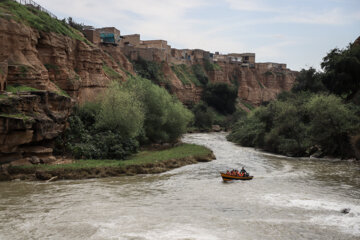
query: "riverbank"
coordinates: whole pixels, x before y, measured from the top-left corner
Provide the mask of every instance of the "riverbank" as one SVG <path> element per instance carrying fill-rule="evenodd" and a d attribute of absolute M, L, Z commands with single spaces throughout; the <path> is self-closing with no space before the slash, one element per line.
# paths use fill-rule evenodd
<path fill-rule="evenodd" d="M 74 160 L 69 163 L 61 164 L 46 164 L 19 166 L 11 166 L 1 171 L 0 176 L 0 181 L 8 181 L 17 179 L 24 180 L 41 180 L 45 181 L 50 180 L 80 179 L 99 178 L 125 175 L 148 174 L 152 174 L 161 173 L 176 168 L 195 163 L 212 161 L 215 157 L 211 150 L 205 147 L 193 144 L 183 144 L 169 149 L 161 150 L 157 150 L 143 151 L 133 156 L 127 160 Z"/>

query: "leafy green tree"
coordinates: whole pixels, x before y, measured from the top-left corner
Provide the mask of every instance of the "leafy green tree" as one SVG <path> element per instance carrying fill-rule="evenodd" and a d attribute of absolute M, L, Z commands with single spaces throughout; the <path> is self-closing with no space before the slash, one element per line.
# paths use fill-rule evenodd
<path fill-rule="evenodd" d="M 317 93 L 317 92 L 326 91 L 326 88 L 322 82 L 322 74 L 315 71 L 317 70 L 313 68 L 309 68 L 308 70 L 302 69 L 297 77 L 294 85 L 292 89 L 292 92 L 308 91 L 312 92 Z"/>
<path fill-rule="evenodd" d="M 201 102 L 194 106 L 192 110 L 194 114 L 194 126 L 200 129 L 201 130 L 210 130 L 214 122 L 214 115 L 213 113 L 205 103 Z"/>
<path fill-rule="evenodd" d="M 345 156 L 349 151 L 350 144 L 349 139 L 349 134 L 359 132 L 359 118 L 355 116 L 354 112 L 346 105 L 342 103 L 341 99 L 333 95 L 326 96 L 322 95 L 319 95 L 312 97 L 305 107 L 310 116 L 311 121 L 307 133 L 310 138 L 312 145 L 320 145 L 323 150 L 326 154 Z"/>
<path fill-rule="evenodd" d="M 123 86 L 126 89 L 130 91 L 135 92 L 137 97 L 143 104 L 145 112 L 145 118 L 144 125 L 145 135 L 148 141 L 153 142 L 164 142 L 173 141 L 180 137 L 186 130 L 187 125 L 190 123 L 193 117 L 192 113 L 187 109 L 174 97 L 169 94 L 165 89 L 153 84 L 149 80 L 137 77 L 138 78 L 133 77 L 126 82 Z"/>
<path fill-rule="evenodd" d="M 117 83 L 113 82 L 106 91 L 102 99 L 100 111 L 96 119 L 96 127 L 101 129 L 108 130 L 117 130 L 122 133 L 123 137 L 128 137 L 130 138 L 135 137 L 139 134 L 144 122 L 144 112 L 142 103 L 138 100 L 134 92 L 130 92 L 125 90 Z"/>
<path fill-rule="evenodd" d="M 321 66 L 324 70 L 324 75 L 323 82 L 330 92 L 346 98 L 348 100 L 352 99 L 357 92 L 359 91 L 360 87 L 360 45 L 350 45 L 345 49 L 341 50 L 336 48 L 330 51 L 323 59 Z"/>
<path fill-rule="evenodd" d="M 235 106 L 236 101 L 238 92 L 237 89 L 225 83 L 213 83 L 213 84 L 206 85 L 208 86 L 204 89 L 203 95 L 203 99 L 209 106 L 213 107 L 218 111 L 221 113 L 226 114 L 230 114 L 234 113 L 236 109 Z"/>

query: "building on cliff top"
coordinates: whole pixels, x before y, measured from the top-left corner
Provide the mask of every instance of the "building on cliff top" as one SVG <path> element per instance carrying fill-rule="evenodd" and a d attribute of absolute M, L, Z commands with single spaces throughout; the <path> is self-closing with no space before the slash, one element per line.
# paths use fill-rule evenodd
<path fill-rule="evenodd" d="M 223 54 L 219 54 L 219 52 L 215 52 L 215 53 L 212 58 L 214 62 L 218 62 L 233 63 L 241 64 L 241 66 L 248 67 L 255 67 L 255 53 L 235 53 Z"/>
<path fill-rule="evenodd" d="M 101 42 L 101 43 L 105 44 L 109 44 L 118 45 L 121 39 L 120 34 L 120 30 L 119 30 L 114 27 L 103 27 L 105 28 L 100 28 L 96 29 L 96 30 L 100 36 Z"/>
<path fill-rule="evenodd" d="M 95 27 L 89 26 L 84 26 L 84 28 L 83 32 L 85 36 L 91 43 L 98 44 L 102 41 L 101 40 L 99 33 L 93 28 Z"/>

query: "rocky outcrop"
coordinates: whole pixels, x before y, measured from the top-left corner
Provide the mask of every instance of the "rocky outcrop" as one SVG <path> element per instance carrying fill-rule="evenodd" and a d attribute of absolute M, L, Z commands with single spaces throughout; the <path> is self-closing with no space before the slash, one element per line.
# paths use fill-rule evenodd
<path fill-rule="evenodd" d="M 21 23 L 20 23 L 0 17 L 0 69 L 7 68 L 7 71 L 0 71 L 0 84 L 5 78 L 8 84 L 15 84 L 31 86 L 38 89 L 55 91 L 59 88 L 63 89 L 78 102 L 82 102 L 94 99 L 108 84 L 112 78 L 104 70 L 105 66 L 117 72 L 120 79 L 126 80 L 126 71 L 133 72 L 131 64 L 121 52 L 117 52 L 114 58 L 100 48 L 88 42 L 82 41 L 58 34 L 49 32 L 40 32 Z"/>
<path fill-rule="evenodd" d="M 289 91 L 292 87 L 295 81 L 297 74 L 297 72 L 284 68 L 263 67 L 267 64 L 255 63 L 255 67 L 241 66 L 241 64 L 237 64 L 222 62 L 218 63 L 220 69 L 206 72 L 209 78 L 209 82 L 216 83 L 227 83 L 237 87 L 239 99 L 254 105 L 259 105 L 264 102 L 267 102 L 276 98 L 277 94 L 283 91 Z M 203 89 L 203 87 L 199 87 L 192 83 L 187 85 L 183 84 L 167 64 L 163 64 L 163 71 L 167 79 L 170 80 L 173 92 L 183 103 L 195 103 L 200 101 Z M 203 64 L 201 61 L 195 64 Z"/>
<path fill-rule="evenodd" d="M 0 98 L 0 165 L 5 165 L 9 163 L 13 165 L 48 163 L 56 160 L 52 155 L 52 145 L 53 141 L 59 134 L 63 132 L 66 127 L 66 122 L 74 102 L 68 97 L 61 96 L 55 93 L 47 91 L 35 91 L 33 92 L 20 93 L 16 95 L 10 95 Z"/>

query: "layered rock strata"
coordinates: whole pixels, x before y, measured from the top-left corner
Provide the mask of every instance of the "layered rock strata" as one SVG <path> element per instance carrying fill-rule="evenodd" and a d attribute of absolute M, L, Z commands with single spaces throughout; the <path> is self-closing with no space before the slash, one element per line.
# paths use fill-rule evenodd
<path fill-rule="evenodd" d="M 32 91 L 34 92 L 19 93 L 15 95 L 10 95 L 0 98 L 0 165 L 10 164 L 15 165 L 47 163 L 57 160 L 52 155 L 53 150 L 51 147 L 55 138 L 65 130 L 67 119 L 71 112 L 71 109 L 74 103 L 69 97 L 65 97 L 49 91 Z"/>

